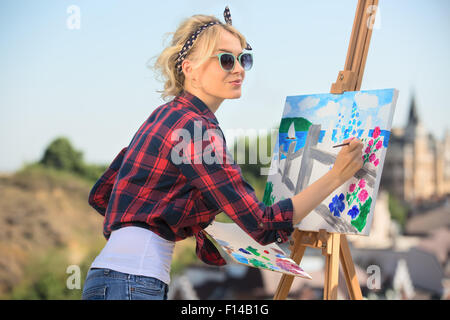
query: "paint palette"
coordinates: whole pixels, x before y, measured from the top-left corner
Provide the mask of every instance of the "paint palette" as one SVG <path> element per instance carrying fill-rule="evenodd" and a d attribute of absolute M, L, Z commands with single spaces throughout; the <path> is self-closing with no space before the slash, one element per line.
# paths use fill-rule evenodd
<path fill-rule="evenodd" d="M 263 246 L 258 243 L 234 223 L 221 223 L 215 221 L 209 226 L 205 230 L 221 247 L 232 259 L 238 263 L 249 266 L 273 271 L 309 279 L 312 279 L 310 275 L 305 272 L 295 261 L 288 257 L 282 249 L 274 243 L 269 245 Z"/>

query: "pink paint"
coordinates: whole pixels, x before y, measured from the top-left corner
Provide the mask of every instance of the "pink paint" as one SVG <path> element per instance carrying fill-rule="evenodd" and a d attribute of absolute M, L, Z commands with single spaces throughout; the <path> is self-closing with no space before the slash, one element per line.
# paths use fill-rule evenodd
<path fill-rule="evenodd" d="M 356 188 L 356 184 L 351 184 L 349 188 L 349 192 L 352 192 L 350 193 L 354 192 L 355 188 Z"/>
<path fill-rule="evenodd" d="M 364 179 L 361 179 L 358 184 L 358 185 L 361 189 L 365 187 L 366 183 Z"/>
<path fill-rule="evenodd" d="M 373 138 L 375 138 L 375 139 L 379 136 L 381 132 L 380 127 L 377 126 L 377 128 L 376 126 L 373 132 Z"/>
<path fill-rule="evenodd" d="M 369 156 L 369 161 L 372 162 L 376 159 L 376 155 L 374 153 Z"/>
<path fill-rule="evenodd" d="M 379 149 L 381 149 L 381 148 L 383 144 L 383 143 L 381 140 L 377 142 L 376 147 L 377 151 Z"/>
<path fill-rule="evenodd" d="M 364 202 L 368 197 L 368 192 L 364 189 L 360 191 L 358 195 L 358 199 L 362 202 Z"/>

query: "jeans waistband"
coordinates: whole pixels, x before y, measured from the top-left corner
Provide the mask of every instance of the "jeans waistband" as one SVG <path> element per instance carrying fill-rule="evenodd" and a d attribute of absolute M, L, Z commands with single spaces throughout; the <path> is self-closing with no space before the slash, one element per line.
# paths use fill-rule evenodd
<path fill-rule="evenodd" d="M 93 273 L 100 272 L 105 276 L 111 277 L 117 279 L 129 280 L 133 281 L 144 282 L 149 282 L 158 283 L 162 285 L 167 286 L 168 285 L 164 282 L 156 278 L 147 276 L 130 274 L 121 272 L 114 270 L 106 268 L 89 268 L 91 269 Z"/>

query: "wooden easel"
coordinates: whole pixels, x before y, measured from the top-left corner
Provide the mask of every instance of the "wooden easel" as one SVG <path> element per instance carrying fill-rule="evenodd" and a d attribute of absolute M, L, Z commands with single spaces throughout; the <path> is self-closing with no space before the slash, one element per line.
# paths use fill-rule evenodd
<path fill-rule="evenodd" d="M 326 260 L 325 267 L 325 278 L 323 298 L 326 300 L 337 299 L 337 294 L 339 271 L 339 262 L 342 263 L 343 272 L 348 290 L 350 299 L 355 300 L 362 300 L 362 293 L 357 278 L 354 265 L 346 236 L 342 234 L 327 232 L 324 228 L 318 231 L 301 231 L 296 229 L 293 234 L 290 248 L 291 252 L 291 257 L 298 265 L 304 254 L 306 247 L 321 249 Z M 378 7 L 378 0 L 358 0 L 358 3 L 354 20 L 352 32 L 347 54 L 344 70 L 339 72 L 336 82 L 332 84 L 330 93 L 337 94 L 341 94 L 345 91 L 359 91 L 361 84 L 371 37 L 376 10 Z M 274 297 L 275 300 L 279 300 L 286 299 L 295 276 L 283 274 Z"/>

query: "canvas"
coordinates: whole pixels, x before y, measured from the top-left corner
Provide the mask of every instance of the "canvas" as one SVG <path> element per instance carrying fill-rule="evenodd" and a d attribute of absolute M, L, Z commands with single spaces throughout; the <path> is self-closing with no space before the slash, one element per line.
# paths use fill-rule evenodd
<path fill-rule="evenodd" d="M 304 278 L 311 279 L 311 276 L 308 274 L 290 258 L 286 254 L 279 246 L 273 243 L 265 246 L 263 246 L 258 243 L 246 233 L 235 223 L 222 223 L 214 221 L 211 225 L 204 229 L 235 262 L 248 266 L 264 269 Z"/>
<path fill-rule="evenodd" d="M 390 132 L 398 93 L 396 89 L 373 90 L 345 92 L 341 94 L 318 94 L 291 96 L 287 97 L 272 157 L 269 173 L 263 198 L 265 205 L 271 205 L 278 201 L 295 195 L 325 174 L 333 165 L 340 148 L 332 148 L 348 138 L 355 137 L 361 139 L 364 144 L 363 153 L 364 166 L 355 176 L 338 188 L 296 226 L 301 230 L 314 231 L 325 229 L 329 232 L 352 234 L 369 235 L 378 190 L 384 161 L 389 142 Z"/>

